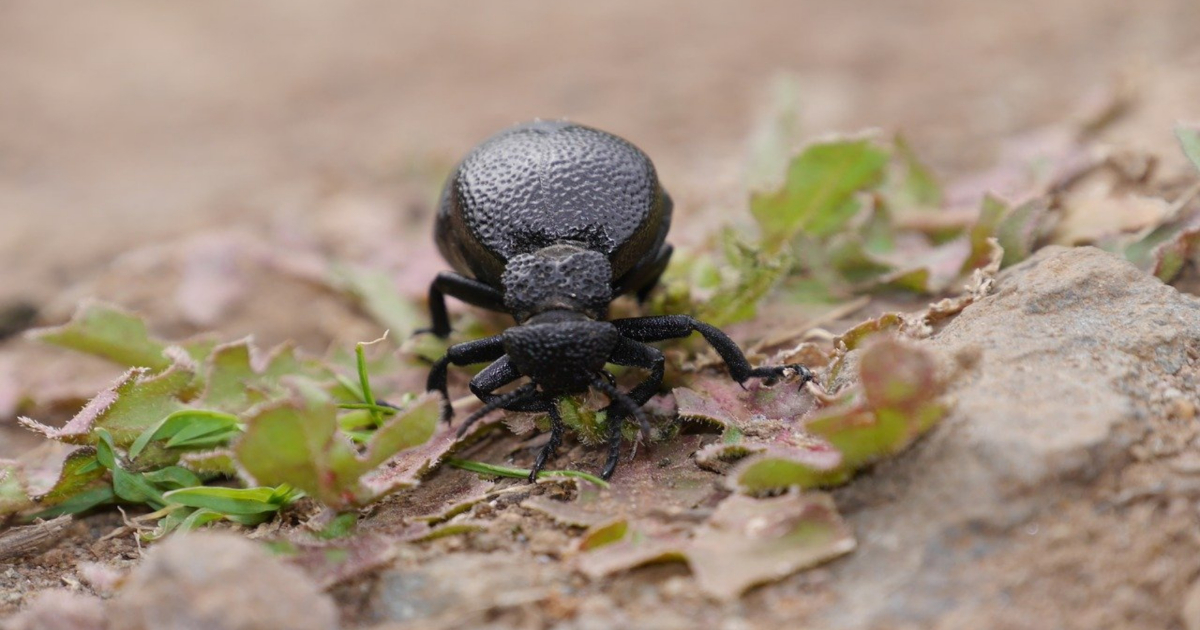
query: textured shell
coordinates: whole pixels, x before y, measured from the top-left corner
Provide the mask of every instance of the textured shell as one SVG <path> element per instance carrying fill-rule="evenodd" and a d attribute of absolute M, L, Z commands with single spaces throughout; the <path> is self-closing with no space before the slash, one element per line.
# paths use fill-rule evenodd
<path fill-rule="evenodd" d="M 660 186 L 651 160 L 631 143 L 606 132 L 567 122 L 536 121 L 511 127 L 482 142 L 458 165 L 443 190 L 434 234 L 440 250 L 454 269 L 497 287 L 508 259 L 565 241 L 574 241 L 606 255 L 612 264 L 614 280 L 649 260 L 663 243 L 670 220 L 671 202 Z"/>

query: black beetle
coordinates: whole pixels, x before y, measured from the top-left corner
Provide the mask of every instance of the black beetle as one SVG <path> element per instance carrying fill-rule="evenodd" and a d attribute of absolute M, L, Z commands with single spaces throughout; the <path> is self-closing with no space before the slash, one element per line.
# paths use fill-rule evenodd
<path fill-rule="evenodd" d="M 803 365 L 752 368 L 736 344 L 718 329 L 684 314 L 607 320 L 609 303 L 619 295 L 633 293 L 643 301 L 666 269 L 673 248 L 665 242 L 672 214 L 672 200 L 659 183 L 652 161 L 634 145 L 612 134 L 566 121 L 535 121 L 507 128 L 474 148 L 451 174 L 442 193 L 434 232 L 440 252 L 457 272 L 441 272 L 428 291 L 433 333 L 444 338 L 451 332 L 444 297 L 449 295 L 476 306 L 513 315 L 517 325 L 496 336 L 452 345 L 430 371 L 426 388 L 444 395 L 443 419 L 452 417 L 447 390 L 447 366 L 493 362 L 470 381 L 470 390 L 486 404 L 461 424 L 459 437 L 479 418 L 497 409 L 549 413 L 552 435 L 537 457 L 529 480 L 533 480 L 562 441 L 564 426 L 555 401 L 560 397 L 596 389 L 608 396 L 609 455 L 601 476 L 609 479 L 618 464 L 622 421 L 633 416 L 646 439 L 650 428 L 641 408 L 659 390 L 664 374 L 664 355 L 647 344 L 700 332 L 722 357 L 735 381 L 798 375 L 804 384 L 814 377 Z M 651 375 L 627 393 L 619 391 L 606 363 L 648 369 Z M 501 395 L 496 390 L 523 377 L 530 382 Z"/>

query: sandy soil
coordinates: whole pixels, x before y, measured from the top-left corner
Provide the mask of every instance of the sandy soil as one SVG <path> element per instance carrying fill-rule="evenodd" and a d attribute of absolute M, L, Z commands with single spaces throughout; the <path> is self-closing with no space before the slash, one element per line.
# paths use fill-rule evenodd
<path fill-rule="evenodd" d="M 285 284 L 252 285 L 238 312 L 206 328 L 171 311 L 172 280 L 155 267 L 120 259 L 124 253 L 219 228 L 315 237 L 326 251 L 365 261 L 395 260 L 406 253 L 386 250 L 389 242 L 423 242 L 434 196 L 448 166 L 480 138 L 518 119 L 564 116 L 622 134 L 651 154 L 679 207 L 678 241 L 698 240 L 708 233 L 714 209 L 740 208 L 747 141 L 775 76 L 788 74 L 800 85 L 801 122 L 806 136 L 870 127 L 903 131 L 934 168 L 950 178 L 995 164 L 1012 138 L 1071 119 L 1120 85 L 1140 95 L 1133 110 L 1101 138 L 1114 146 L 1144 149 L 1177 161 L 1170 129 L 1176 119 L 1200 117 L 1200 4 L 1192 0 L 1075 0 L 835 2 L 746 2 L 468 3 L 264 1 L 252 4 L 222 1 L 167 6 L 145 0 L 117 0 L 99 5 L 28 1 L 0 5 L 0 308 L 27 300 L 43 310 L 42 322 L 56 322 L 84 295 L 114 299 L 143 310 L 157 329 L 174 337 L 214 327 L 224 336 L 253 333 L 267 342 L 293 337 L 317 352 L 335 340 L 366 338 L 364 319 L 352 307 L 316 305 L 308 319 L 281 305 L 309 304 L 313 289 Z M 42 555 L 0 604 L 3 613 L 23 603 L 23 593 L 62 584 L 64 573 L 82 559 L 131 564 L 139 552 L 126 538 L 95 542 L 120 522 L 110 513 L 74 526 L 69 545 Z M 87 391 L 111 377 L 111 370 L 9 340 L 0 344 L 0 368 Z M 482 536 L 470 542 L 440 541 L 406 560 L 412 565 L 460 549 L 494 551 L 504 544 Z M 605 594 L 619 601 L 636 601 L 638 583 L 677 581 L 681 568 L 658 567 Z M 0 416 L 0 456 L 14 456 L 36 442 Z M 357 206 L 390 207 L 396 219 L 383 225 L 354 223 Z M 561 528 L 545 526 L 541 546 L 552 547 L 567 538 Z M 779 592 L 758 592 L 744 606 L 778 605 Z M 356 585 L 337 592 L 349 620 L 357 596 Z M 1167 526 L 1181 537 L 1192 518 L 1173 511 Z M 820 596 L 820 587 L 792 581 L 790 589 Z M 1030 545 L 1024 560 L 1050 551 Z M 537 618 L 497 620 L 537 626 Z M 1082 501 L 1055 518 L 1068 521 Z"/>

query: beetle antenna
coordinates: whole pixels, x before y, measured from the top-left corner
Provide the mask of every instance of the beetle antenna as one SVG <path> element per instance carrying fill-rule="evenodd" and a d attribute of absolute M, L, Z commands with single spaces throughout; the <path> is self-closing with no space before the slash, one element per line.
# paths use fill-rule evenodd
<path fill-rule="evenodd" d="M 651 429 L 647 418 L 640 406 L 633 399 L 603 378 L 596 378 L 592 385 L 606 395 L 616 405 L 623 406 L 629 414 L 635 418 L 639 426 L 644 441 L 649 445 Z"/>
<path fill-rule="evenodd" d="M 495 410 L 532 398 L 537 392 L 535 383 L 528 383 L 521 387 L 493 398 L 482 407 L 468 416 L 459 428 L 456 435 L 460 439 L 473 424 Z"/>

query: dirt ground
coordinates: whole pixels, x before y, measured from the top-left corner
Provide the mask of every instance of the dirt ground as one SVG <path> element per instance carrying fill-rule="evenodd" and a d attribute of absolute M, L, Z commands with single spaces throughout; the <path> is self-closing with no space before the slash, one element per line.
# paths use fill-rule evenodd
<path fill-rule="evenodd" d="M 174 248 L 220 253 L 221 240 L 205 245 L 211 234 L 253 239 L 262 234 L 367 264 L 409 268 L 401 283 L 415 293 L 439 267 L 427 238 L 435 194 L 447 170 L 472 144 L 507 124 L 535 117 L 566 117 L 618 133 L 651 154 L 678 207 L 674 241 L 696 244 L 744 207 L 744 170 L 749 141 L 776 78 L 786 74 L 798 85 L 802 133 L 808 137 L 872 127 L 901 132 L 939 174 L 952 181 L 1003 161 L 1017 139 L 1077 118 L 1115 90 L 1137 94 L 1131 110 L 1095 140 L 1102 145 L 1153 153 L 1167 170 L 1183 163 L 1170 130 L 1177 119 L 1200 119 L 1200 6 L 1195 0 L 1018 0 L 1002 3 L 960 0 L 547 3 L 320 2 L 303 0 L 171 4 L 132 0 L 80 5 L 29 0 L 0 4 L 0 310 L 26 302 L 39 308 L 39 323 L 59 323 L 84 296 L 111 300 L 142 312 L 158 333 L 175 338 L 213 329 L 227 339 L 251 333 L 265 345 L 292 338 L 312 352 L 378 335 L 358 310 L 304 283 L 276 283 L 252 274 L 231 302 L 210 312 L 187 311 L 175 300 L 181 277 L 157 264 Z M 563 573 L 545 579 L 582 597 L 478 618 L 497 627 L 544 627 L 606 602 L 631 614 L 623 623 L 686 627 L 724 615 L 730 629 L 800 617 L 833 596 L 819 571 L 753 593 L 735 607 L 715 608 L 688 592 L 647 600 L 647 583 L 685 590 L 686 569 L 666 564 L 597 586 Z M 16 457 L 38 442 L 14 423 L 17 407 L 63 421 L 75 410 L 68 405 L 112 379 L 116 370 L 12 337 L 0 345 L 0 457 Z M 130 536 L 103 539 L 121 520 L 110 512 L 74 524 L 65 543 L 32 559 L 21 571 L 0 563 L 0 615 L 17 610 L 37 590 L 71 585 L 78 562 L 101 562 L 118 569 L 136 564 L 141 553 Z M 410 569 L 466 550 L 460 565 L 438 563 L 439 575 L 473 576 L 490 570 L 479 554 L 504 568 L 522 562 L 519 552 L 552 558 L 574 532 L 523 508 L 478 516 L 539 532 L 519 545 L 494 532 L 435 541 L 398 560 Z M 1162 550 L 1138 546 L 1136 528 L 1155 526 L 1196 549 L 1194 508 L 1173 504 L 1161 519 L 1143 505 L 1114 531 L 1084 516 L 1091 539 L 1128 554 L 1131 571 L 1160 566 Z M 348 625 L 400 619 L 384 581 L 339 586 L 334 593 Z M 1007 559 L 1015 591 L 1040 588 L 1021 581 L 1022 561 L 1087 564 L 1043 539 Z M 1035 523 L 1048 531 L 1090 509 L 1088 500 L 1063 496 L 1061 510 Z M 1185 589 L 1196 568 L 1160 568 L 1172 598 Z M 980 607 L 979 617 L 951 619 L 959 627 L 987 627 L 992 611 Z M 1114 472 L 1079 493 L 1115 492 Z M 1093 627 L 1121 627 L 1127 621 L 1096 614 Z M 1181 623 L 1173 616 L 1139 618 L 1150 627 Z M 1053 627 L 1083 627 L 1080 620 L 1055 620 Z M 387 503 L 374 527 L 387 531 Z M 14 381 L 31 392 L 1 391 Z M 580 448 L 571 461 L 595 459 Z"/>

